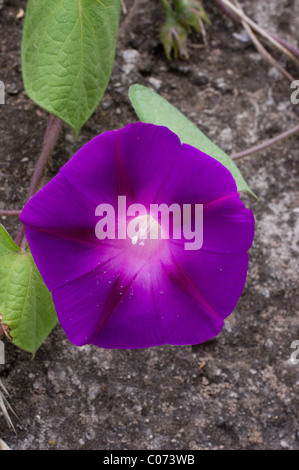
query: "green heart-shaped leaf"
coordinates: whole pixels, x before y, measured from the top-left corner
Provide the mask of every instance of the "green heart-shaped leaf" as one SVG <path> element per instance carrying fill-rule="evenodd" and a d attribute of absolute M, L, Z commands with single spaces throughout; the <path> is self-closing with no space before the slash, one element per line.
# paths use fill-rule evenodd
<path fill-rule="evenodd" d="M 22 48 L 22 67 L 24 84 L 27 93 L 36 103 L 69 124 L 77 134 L 80 129 L 94 111 L 101 99 L 108 83 L 111 74 L 114 58 L 117 39 L 120 9 L 120 0 L 29 0 L 27 7 L 23 31 Z"/>
<path fill-rule="evenodd" d="M 0 312 L 3 317 L 3 323 L 7 324 L 10 328 L 10 333 L 13 343 L 25 350 L 34 354 L 51 331 L 57 322 L 57 317 L 52 297 L 43 281 L 35 264 L 32 256 L 29 251 L 22 251 L 13 241 L 5 230 L 0 224 Z"/>

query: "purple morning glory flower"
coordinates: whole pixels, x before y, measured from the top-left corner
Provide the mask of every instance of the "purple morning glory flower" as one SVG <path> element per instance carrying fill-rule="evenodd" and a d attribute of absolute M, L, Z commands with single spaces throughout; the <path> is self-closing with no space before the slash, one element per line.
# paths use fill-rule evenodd
<path fill-rule="evenodd" d="M 222 329 L 225 319 L 233 310 L 244 288 L 248 265 L 248 250 L 252 244 L 254 233 L 254 216 L 241 201 L 233 178 L 228 170 L 216 160 L 189 145 L 181 144 L 179 138 L 167 128 L 143 123 L 134 123 L 116 131 L 105 132 L 88 143 L 60 170 L 59 174 L 42 189 L 27 203 L 20 217 L 26 228 L 26 236 L 39 271 L 52 294 L 59 320 L 69 339 L 76 345 L 93 344 L 106 348 L 138 348 L 170 344 L 197 344 L 216 336 Z M 162 222 L 154 218 L 149 211 L 152 204 L 176 205 L 180 208 L 202 204 L 203 230 L 201 249 L 186 249 L 186 236 L 163 238 L 161 234 L 164 229 Z M 106 236 L 99 237 L 95 230 L 108 212 L 99 214 L 98 207 L 103 204 L 115 214 L 117 228 L 120 222 L 119 196 L 126 197 L 127 204 L 142 204 L 147 213 L 139 217 L 136 236 L 122 238 L 112 233 L 113 223 L 107 219 Z M 161 228 L 160 235 L 156 240 L 148 237 L 157 228 Z M 131 213 L 130 221 L 135 220 Z"/>

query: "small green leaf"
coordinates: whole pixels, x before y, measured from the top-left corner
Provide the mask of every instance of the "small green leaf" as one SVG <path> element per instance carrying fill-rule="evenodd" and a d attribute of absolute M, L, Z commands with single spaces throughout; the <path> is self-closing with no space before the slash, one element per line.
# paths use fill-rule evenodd
<path fill-rule="evenodd" d="M 43 281 L 29 251 L 21 251 L 9 236 L 1 224 L 0 227 L 0 312 L 3 317 L 3 323 L 7 324 L 10 328 L 10 333 L 13 343 L 25 350 L 34 354 L 51 331 L 57 322 L 57 317 L 51 295 Z"/>
<path fill-rule="evenodd" d="M 165 126 L 178 135 L 182 143 L 186 143 L 195 147 L 214 158 L 224 165 L 231 173 L 235 180 L 237 185 L 238 191 L 246 191 L 254 196 L 254 194 L 250 189 L 236 165 L 228 155 L 215 144 L 178 110 L 166 100 L 152 90 L 139 84 L 135 84 L 130 87 L 129 94 L 132 104 L 137 114 L 141 121 L 158 125 Z"/>
<path fill-rule="evenodd" d="M 94 111 L 101 99 L 108 83 L 112 70 L 117 39 L 120 9 L 120 0 L 29 0 L 27 7 L 23 31 L 22 46 L 22 69 L 25 88 L 28 95 L 39 105 L 61 119 L 72 127 L 77 133 Z"/>

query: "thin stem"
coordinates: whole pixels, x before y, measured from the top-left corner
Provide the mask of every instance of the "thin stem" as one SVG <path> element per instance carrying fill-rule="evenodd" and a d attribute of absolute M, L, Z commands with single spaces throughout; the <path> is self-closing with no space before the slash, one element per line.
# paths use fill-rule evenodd
<path fill-rule="evenodd" d="M 29 200 L 35 194 L 38 189 L 44 172 L 54 147 L 56 143 L 63 124 L 60 119 L 51 114 L 48 123 L 44 138 L 42 150 L 33 174 L 28 193 L 27 200 Z M 25 228 L 23 224 L 19 228 L 15 241 L 20 247 L 23 251 L 26 247 Z"/>
<path fill-rule="evenodd" d="M 269 32 L 269 34 L 281 44 L 287 49 L 296 57 L 299 59 L 299 51 L 296 47 L 289 43 L 285 40 L 277 35 Z"/>
<path fill-rule="evenodd" d="M 0 210 L 0 217 L 19 217 L 22 211 L 20 210 Z"/>
<path fill-rule="evenodd" d="M 15 239 L 15 243 L 20 246 L 22 240 L 23 240 L 25 233 L 25 226 L 22 224 L 21 224 L 18 231 Z"/>
<path fill-rule="evenodd" d="M 298 125 L 293 128 L 263 143 L 231 156 L 232 160 L 236 160 L 255 153 L 265 149 L 299 132 L 299 125 Z"/>
<path fill-rule="evenodd" d="M 47 164 L 49 160 L 51 154 L 56 143 L 62 127 L 62 121 L 55 116 L 51 115 L 50 116 L 43 143 L 42 151 L 36 166 L 30 185 L 27 198 L 28 200 L 34 195 L 37 190 Z"/>

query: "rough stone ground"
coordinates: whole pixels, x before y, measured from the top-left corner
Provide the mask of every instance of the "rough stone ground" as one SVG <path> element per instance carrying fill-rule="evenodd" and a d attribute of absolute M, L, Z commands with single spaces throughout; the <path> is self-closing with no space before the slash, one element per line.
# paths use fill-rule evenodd
<path fill-rule="evenodd" d="M 28 355 L 10 344 L 6 345 L 7 364 L 0 367 L 0 377 L 11 393 L 10 401 L 20 419 L 14 419 L 17 435 L 10 431 L 0 415 L 0 437 L 15 449 L 299 449 L 298 397 L 299 366 L 290 362 L 292 340 L 299 340 L 298 299 L 299 186 L 298 181 L 299 140 L 293 138 L 273 148 L 243 160 L 239 166 L 258 197 L 258 202 L 245 194 L 243 198 L 256 215 L 256 237 L 250 253 L 250 265 L 246 288 L 234 312 L 229 318 L 222 333 L 215 340 L 193 347 L 163 347 L 134 351 L 111 351 L 89 346 L 79 349 L 71 345 L 58 325 L 32 361 Z M 193 35 L 190 42 L 201 47 L 190 47 L 190 60 L 166 62 L 157 34 L 161 23 L 160 2 L 143 0 L 139 10 L 118 47 L 113 75 L 103 101 L 75 141 L 72 132 L 65 126 L 47 176 L 52 177 L 74 152 L 92 137 L 106 130 L 120 127 L 136 119 L 127 96 L 129 84 L 137 82 L 153 87 L 180 109 L 228 153 L 240 151 L 291 127 L 298 122 L 298 107 L 290 103 L 290 87 L 259 55 L 249 43 L 240 42 L 232 33 L 241 31 L 206 1 L 212 24 L 208 29 L 209 48 L 204 48 L 198 35 Z M 41 144 L 47 115 L 28 99 L 22 85 L 20 55 L 22 21 L 15 18 L 19 8 L 27 5 L 25 0 L 0 0 L 0 78 L 7 86 L 7 104 L 0 109 L 0 208 L 18 209 L 22 206 Z M 253 2 L 242 1 L 247 13 L 268 29 L 294 42 L 298 41 L 299 5 L 298 1 L 264 0 Z M 3 223 L 13 236 L 16 232 L 17 221 L 2 219 Z M 287 69 L 298 78 L 298 71 L 287 62 Z M 128 8 L 133 3 L 126 0 Z M 283 64 L 285 59 L 277 56 Z"/>

